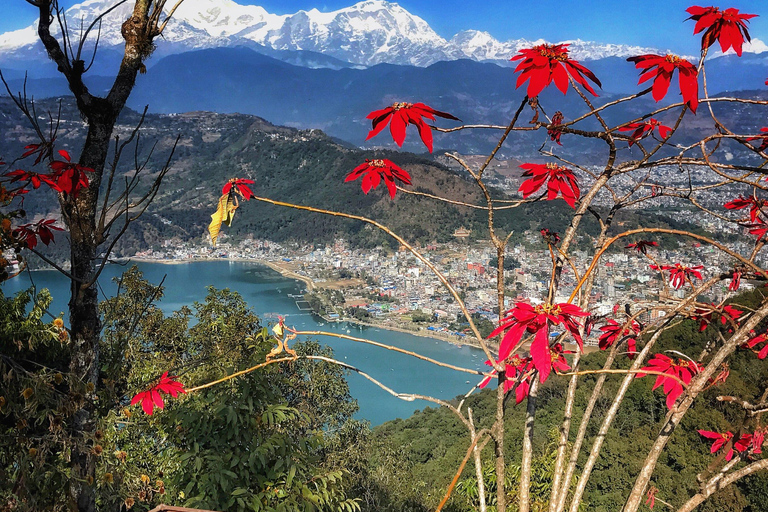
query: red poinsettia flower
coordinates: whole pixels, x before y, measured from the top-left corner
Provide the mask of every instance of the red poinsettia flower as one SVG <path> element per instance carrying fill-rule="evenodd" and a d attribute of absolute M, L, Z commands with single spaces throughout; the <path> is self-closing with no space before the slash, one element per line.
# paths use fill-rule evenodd
<path fill-rule="evenodd" d="M 636 341 L 633 336 L 629 336 L 632 334 L 637 335 L 640 331 L 640 326 L 637 322 L 633 321 L 630 327 L 622 329 L 623 325 L 609 318 L 604 326 L 599 329 L 603 332 L 599 339 L 599 347 L 601 350 L 605 350 L 613 345 L 616 340 L 628 335 L 628 344 L 630 340 L 636 348 Z M 629 350 L 632 354 L 635 350 Z"/>
<path fill-rule="evenodd" d="M 760 360 L 765 359 L 768 355 L 768 333 L 763 333 L 753 337 L 742 347 L 748 348 L 754 352 Z M 764 343 L 763 347 L 758 351 L 753 348 L 760 344 Z"/>
<path fill-rule="evenodd" d="M 222 190 L 222 195 L 229 194 L 233 187 L 236 192 L 246 201 L 253 197 L 254 195 L 251 189 L 246 185 L 255 183 L 254 180 L 238 178 L 232 178 L 225 184 Z"/>
<path fill-rule="evenodd" d="M 47 174 L 43 174 L 19 169 L 13 171 L 7 172 L 4 176 L 11 178 L 10 183 L 19 182 L 24 182 L 23 187 L 26 187 L 29 183 L 36 190 L 44 183 L 56 191 L 61 191 L 56 183 L 55 178 Z"/>
<path fill-rule="evenodd" d="M 731 280 L 727 288 L 732 291 L 737 291 L 739 288 L 742 275 L 741 271 L 737 269 L 734 269 Z"/>
<path fill-rule="evenodd" d="M 756 151 L 763 151 L 768 148 L 768 132 L 768 127 L 764 127 L 759 131 L 766 133 L 766 135 L 756 136 L 750 137 L 745 140 L 747 141 L 760 140 L 761 142 L 760 146 L 755 148 Z M 768 86 L 768 81 L 767 84 Z"/>
<path fill-rule="evenodd" d="M 396 144 L 402 147 L 405 139 L 407 125 L 412 124 L 417 127 L 422 141 L 431 153 L 433 149 L 432 128 L 423 121 L 424 116 L 434 122 L 435 116 L 458 121 L 458 118 L 450 114 L 436 110 L 422 103 L 411 103 L 397 102 L 388 107 L 371 112 L 366 118 L 372 120 L 372 128 L 365 140 L 367 140 L 379 134 L 388 123 L 390 124 L 390 132 Z"/>
<path fill-rule="evenodd" d="M 720 319 L 721 325 L 731 324 L 735 324 L 736 322 L 744 312 L 733 307 L 729 305 L 725 305 L 721 313 Z"/>
<path fill-rule="evenodd" d="M 653 509 L 655 505 L 656 495 L 657 494 L 659 490 L 654 486 L 653 486 L 648 490 L 647 494 L 647 498 L 645 504 L 651 509 Z"/>
<path fill-rule="evenodd" d="M 711 322 L 713 315 L 717 308 L 713 305 L 712 307 L 702 307 L 696 308 L 693 315 L 691 315 L 691 319 L 695 321 L 699 321 L 699 331 L 702 332 L 706 329 Z"/>
<path fill-rule="evenodd" d="M 650 247 L 657 247 L 658 243 L 654 241 L 648 241 L 640 240 L 640 241 L 633 243 L 628 244 L 625 248 L 628 249 L 634 249 L 639 252 L 643 254 L 647 254 L 647 249 Z"/>
<path fill-rule="evenodd" d="M 547 200 L 555 200 L 559 194 L 571 207 L 575 207 L 575 202 L 580 197 L 580 192 L 577 181 L 572 170 L 554 163 L 538 164 L 527 163 L 519 166 L 526 170 L 521 177 L 530 177 L 522 183 L 518 191 L 523 193 L 523 197 L 526 198 L 540 189 L 545 182 L 547 182 Z"/>
<path fill-rule="evenodd" d="M 558 372 L 564 372 L 569 370 L 570 368 L 563 354 L 570 354 L 574 351 L 566 351 L 561 343 L 556 343 L 550 347 L 550 353 L 552 369 Z"/>
<path fill-rule="evenodd" d="M 709 439 L 713 439 L 714 441 L 710 449 L 710 453 L 715 453 L 732 441 L 733 437 L 733 433 L 729 431 L 721 433 L 703 430 L 698 430 L 698 433 L 704 437 Z M 734 452 L 732 444 L 725 458 L 729 461 L 732 459 Z"/>
<path fill-rule="evenodd" d="M 702 50 L 708 48 L 714 44 L 716 40 L 719 41 L 722 52 L 724 53 L 732 47 L 738 56 L 742 56 L 742 47 L 744 40 L 751 41 L 747 28 L 748 20 L 758 15 L 752 14 L 740 14 L 738 9 L 732 8 L 721 11 L 716 7 L 708 7 L 692 6 L 685 11 L 692 15 L 689 19 L 696 21 L 694 31 L 695 35 L 705 30 L 702 36 Z"/>
<path fill-rule="evenodd" d="M 665 375 L 656 375 L 656 380 L 652 389 L 656 389 L 663 384 L 663 392 L 667 395 L 666 404 L 669 409 L 673 408 L 676 401 L 684 390 L 683 386 L 678 379 L 682 380 L 687 385 L 695 375 L 704 369 L 699 363 L 683 359 L 673 359 L 663 354 L 657 353 L 649 362 L 648 366 L 641 368 L 641 372 L 636 375 L 636 378 L 641 378 L 647 375 L 644 371 L 653 371 L 662 373 Z"/>
<path fill-rule="evenodd" d="M 712 321 L 714 313 L 720 313 L 720 322 L 723 326 L 729 323 L 735 323 L 744 312 L 729 305 L 724 306 L 722 309 L 713 304 L 710 306 L 704 306 L 696 308 L 694 313 L 690 318 L 700 322 L 699 329 L 701 333 L 707 328 Z"/>
<path fill-rule="evenodd" d="M 768 225 L 761 218 L 757 218 L 755 223 L 749 224 L 743 224 L 743 226 L 748 228 L 750 234 L 755 235 L 760 239 L 768 232 Z"/>
<path fill-rule="evenodd" d="M 762 446 L 764 442 L 766 431 L 765 429 L 760 429 L 755 431 L 752 437 L 751 442 L 751 448 L 753 454 L 762 454 Z"/>
<path fill-rule="evenodd" d="M 638 83 L 643 83 L 653 78 L 652 96 L 657 102 L 664 98 L 667 93 L 674 71 L 678 70 L 680 90 L 684 101 L 695 114 L 698 104 L 698 83 L 697 76 L 698 72 L 695 66 L 688 61 L 675 55 L 662 56 L 650 54 L 627 58 L 627 60 L 635 63 L 636 68 L 643 70 Z"/>
<path fill-rule="evenodd" d="M 630 359 L 634 359 L 638 352 L 637 349 L 637 343 L 636 338 L 632 337 L 631 337 L 627 339 L 627 357 Z"/>
<path fill-rule="evenodd" d="M 58 160 L 54 160 L 50 165 L 59 190 L 64 193 L 76 197 L 80 189 L 89 187 L 89 181 L 85 172 L 94 172 L 94 170 L 76 163 L 71 162 L 70 154 L 64 150 L 58 150 L 59 155 L 63 157 L 64 161 Z"/>
<path fill-rule="evenodd" d="M 540 234 L 549 245 L 555 245 L 560 242 L 561 239 L 558 233 L 547 229 L 540 230 Z"/>
<path fill-rule="evenodd" d="M 562 123 L 564 117 L 561 111 L 556 111 L 553 116 L 550 124 L 547 130 L 547 133 L 551 140 L 562 146 L 560 140 L 562 133 L 561 129 L 559 127 Z"/>
<path fill-rule="evenodd" d="M 619 128 L 619 131 L 625 132 L 632 131 L 631 138 L 628 144 L 630 147 L 636 142 L 651 133 L 657 128 L 659 135 L 662 139 L 666 139 L 672 131 L 671 128 L 661 124 L 658 120 L 652 118 L 648 121 L 628 124 Z"/>
<path fill-rule="evenodd" d="M 362 176 L 363 177 L 361 185 L 363 191 L 366 195 L 372 189 L 377 188 L 383 178 L 392 199 L 394 199 L 396 192 L 396 179 L 410 186 L 411 178 L 407 171 L 404 170 L 389 160 L 385 159 L 366 159 L 365 162 L 354 169 L 345 177 L 345 182 L 353 181 Z"/>
<path fill-rule="evenodd" d="M 164 402 L 161 394 L 169 394 L 175 398 L 181 393 L 186 393 L 182 384 L 176 380 L 177 376 L 168 376 L 167 370 L 160 378 L 158 383 L 151 387 L 147 390 L 139 393 L 134 396 L 131 401 L 131 405 L 135 405 L 141 403 L 142 408 L 147 415 L 152 415 L 155 407 L 162 409 L 164 408 Z"/>
<path fill-rule="evenodd" d="M 25 151 L 20 158 L 23 159 L 33 154 L 37 153 L 37 156 L 34 162 L 34 166 L 38 164 L 45 158 L 48 158 L 52 156 L 54 146 L 55 138 L 50 141 L 45 143 L 31 144 L 24 147 Z"/>
<path fill-rule="evenodd" d="M 768 201 L 762 199 L 758 199 L 754 196 L 744 197 L 740 194 L 739 197 L 724 204 L 724 208 L 732 210 L 740 210 L 749 207 L 750 209 L 750 221 L 755 222 L 758 214 L 761 212 L 761 208 L 768 206 Z M 765 146 L 768 147 L 768 142 Z"/>
<path fill-rule="evenodd" d="M 680 289 L 685 284 L 686 280 L 690 280 L 694 277 L 700 280 L 703 279 L 702 274 L 698 271 L 704 268 L 702 265 L 687 267 L 678 263 L 673 266 L 667 265 L 660 266 L 654 265 L 650 265 L 650 268 L 654 270 L 668 270 L 670 273 L 670 285 L 675 289 Z"/>
<path fill-rule="evenodd" d="M 515 355 L 505 362 L 505 371 L 504 392 L 508 393 L 514 386 L 516 395 L 516 403 L 519 404 L 528 396 L 534 368 L 532 357 L 522 357 Z M 486 387 L 492 377 L 485 377 L 479 385 L 480 389 Z M 490 365 L 490 362 L 485 363 Z"/>
<path fill-rule="evenodd" d="M 532 48 L 519 50 L 519 54 L 511 58 L 512 61 L 521 60 L 514 72 L 521 72 L 516 82 L 516 88 L 520 87 L 525 81 L 529 81 L 527 89 L 527 97 L 532 98 L 539 95 L 542 90 L 553 82 L 559 90 L 565 94 L 569 86 L 568 75 L 593 95 L 598 96 L 588 82 L 587 78 L 601 88 L 601 83 L 590 70 L 568 57 L 568 44 L 541 44 Z"/>
<path fill-rule="evenodd" d="M 13 237 L 19 240 L 23 240 L 29 249 L 34 249 L 37 244 L 37 238 L 47 246 L 54 238 L 53 234 L 51 230 L 62 231 L 64 229 L 54 225 L 55 219 L 44 219 L 35 223 L 25 224 L 13 230 Z"/>
<path fill-rule="evenodd" d="M 534 306 L 524 302 L 517 302 L 514 307 L 506 312 L 507 316 L 501 320 L 500 326 L 490 333 L 489 338 L 493 338 L 502 332 L 506 331 L 499 348 L 499 360 L 505 360 L 520 340 L 526 330 L 535 334 L 530 351 L 535 367 L 540 372 L 541 381 L 545 382 L 552 368 L 552 353 L 549 344 L 549 333 L 551 325 L 564 325 L 583 350 L 583 341 L 579 332 L 580 325 L 575 317 L 588 316 L 588 312 L 582 310 L 577 306 L 568 303 L 552 304 L 545 303 Z"/>

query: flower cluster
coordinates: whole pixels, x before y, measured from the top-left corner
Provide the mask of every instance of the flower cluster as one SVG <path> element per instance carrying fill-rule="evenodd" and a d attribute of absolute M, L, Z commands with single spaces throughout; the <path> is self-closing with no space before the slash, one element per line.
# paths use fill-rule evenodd
<path fill-rule="evenodd" d="M 702 50 L 711 47 L 717 40 L 720 44 L 721 50 L 725 53 L 728 49 L 733 48 L 737 55 L 741 57 L 744 40 L 751 41 L 747 28 L 747 22 L 758 15 L 752 14 L 741 14 L 738 9 L 730 8 L 722 11 L 717 7 L 708 7 L 692 6 L 685 11 L 692 15 L 688 18 L 695 21 L 694 35 L 704 31 L 701 44 Z"/>
<path fill-rule="evenodd" d="M 640 378 L 646 376 L 648 371 L 656 372 L 656 380 L 652 389 L 655 389 L 663 385 L 663 391 L 667 395 L 666 404 L 669 409 L 673 408 L 676 401 L 684 391 L 683 384 L 688 385 L 693 377 L 703 370 L 703 366 L 696 362 L 685 359 L 674 359 L 662 354 L 658 353 L 648 361 L 648 366 L 641 368 L 641 372 L 637 373 L 636 378 Z"/>
<path fill-rule="evenodd" d="M 391 198 L 394 199 L 396 192 L 396 180 L 408 185 L 411 185 L 411 178 L 408 172 L 404 170 L 389 160 L 385 159 L 366 159 L 364 163 L 352 170 L 345 179 L 345 182 L 356 180 L 362 176 L 361 188 L 366 195 L 371 190 L 377 188 L 382 179 L 387 187 Z"/>
<path fill-rule="evenodd" d="M 592 95 L 597 96 L 587 79 L 602 88 L 601 83 L 591 71 L 568 56 L 568 44 L 543 44 L 526 49 L 519 50 L 519 54 L 509 59 L 513 61 L 521 60 L 514 71 L 520 73 L 516 83 L 516 89 L 528 80 L 528 85 L 526 93 L 529 98 L 537 97 L 544 88 L 554 82 L 556 87 L 564 94 L 568 91 L 569 75 L 576 82 L 581 85 Z"/>
<path fill-rule="evenodd" d="M 402 147 L 405 139 L 407 125 L 412 124 L 416 126 L 422 141 L 431 153 L 433 149 L 432 129 L 424 122 L 423 117 L 435 121 L 435 116 L 458 121 L 458 118 L 448 113 L 439 111 L 422 103 L 415 103 L 397 102 L 386 108 L 369 113 L 367 119 L 372 119 L 372 128 L 368 134 L 367 140 L 379 134 L 389 122 L 391 135 L 396 144 Z"/>
<path fill-rule="evenodd" d="M 131 401 L 131 405 L 141 404 L 143 411 L 148 415 L 152 415 L 155 407 L 160 409 L 164 409 L 164 401 L 161 394 L 169 394 L 175 398 L 181 393 L 186 393 L 182 384 L 176 380 L 177 376 L 169 376 L 167 371 L 162 375 L 157 383 L 145 391 L 139 393 L 134 396 Z"/>
<path fill-rule="evenodd" d="M 632 146 L 636 142 L 650 134 L 656 129 L 658 129 L 658 133 L 661 138 L 665 140 L 667 139 L 672 131 L 672 128 L 661 124 L 658 120 L 652 118 L 649 120 L 644 122 L 630 123 L 619 128 L 619 131 L 624 132 L 633 132 L 630 136 L 629 146 Z"/>
<path fill-rule="evenodd" d="M 523 197 L 527 198 L 532 194 L 536 192 L 547 182 L 547 200 L 555 200 L 559 194 L 571 207 L 575 207 L 575 202 L 580 198 L 580 192 L 577 181 L 572 170 L 554 163 L 538 164 L 527 163 L 519 166 L 526 171 L 521 176 L 529 178 L 520 185 L 519 192 L 523 192 Z"/>
<path fill-rule="evenodd" d="M 506 312 L 506 317 L 502 319 L 499 326 L 488 337 L 492 338 L 505 332 L 499 347 L 499 361 L 505 360 L 521 340 L 523 335 L 526 331 L 534 335 L 530 350 L 534 366 L 539 372 L 541 381 L 545 382 L 554 366 L 557 370 L 562 352 L 550 347 L 549 338 L 551 326 L 563 325 L 582 349 L 583 343 L 579 330 L 581 326 L 576 318 L 588 316 L 588 312 L 581 310 L 578 306 L 567 303 L 553 304 L 545 303 L 534 306 L 525 302 L 517 302 L 514 307 Z"/>
<path fill-rule="evenodd" d="M 635 68 L 643 70 L 638 83 L 641 84 L 653 78 L 652 93 L 654 100 L 658 102 L 666 96 L 674 71 L 678 71 L 679 85 L 683 100 L 695 114 L 698 104 L 698 71 L 695 66 L 688 61 L 676 55 L 663 55 L 647 54 L 628 58 L 627 60 L 635 63 Z"/>
<path fill-rule="evenodd" d="M 677 263 L 673 266 L 669 265 L 656 266 L 658 265 L 650 265 L 651 270 L 669 271 L 670 275 L 670 285 L 675 289 L 679 289 L 684 285 L 686 281 L 690 281 L 694 277 L 700 280 L 703 279 L 702 275 L 700 271 L 704 268 L 702 265 L 688 267 L 680 264 L 681 263 Z"/>

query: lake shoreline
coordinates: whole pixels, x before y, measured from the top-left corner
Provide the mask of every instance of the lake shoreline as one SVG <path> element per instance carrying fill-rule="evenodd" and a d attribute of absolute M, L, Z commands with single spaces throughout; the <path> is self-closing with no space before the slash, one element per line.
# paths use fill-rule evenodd
<path fill-rule="evenodd" d="M 171 259 L 137 258 L 132 257 L 127 260 L 148 263 L 156 263 L 173 265 L 206 261 L 225 261 L 251 263 L 266 266 L 279 273 L 285 277 L 303 282 L 309 292 L 318 287 L 311 278 L 292 271 L 286 268 L 278 262 L 257 258 L 198 258 L 183 260 Z M 481 347 L 468 336 L 466 341 L 450 336 L 442 335 L 434 331 L 416 331 L 389 325 L 369 323 L 354 319 L 344 319 L 336 320 L 328 318 L 322 315 L 317 315 L 327 322 L 341 323 L 345 322 L 368 327 L 379 328 L 384 330 L 398 332 L 424 338 L 440 340 L 459 347 L 468 346 L 480 349 Z"/>

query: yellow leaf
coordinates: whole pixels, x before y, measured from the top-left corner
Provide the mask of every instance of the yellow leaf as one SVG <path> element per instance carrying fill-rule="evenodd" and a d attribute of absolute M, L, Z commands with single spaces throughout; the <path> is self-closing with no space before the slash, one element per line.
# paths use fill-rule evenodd
<path fill-rule="evenodd" d="M 211 237 L 212 243 L 215 246 L 222 223 L 231 226 L 235 211 L 238 206 L 233 199 L 230 198 L 230 194 L 225 194 L 219 199 L 217 211 L 211 215 L 212 220 L 208 228 L 209 233 Z"/>

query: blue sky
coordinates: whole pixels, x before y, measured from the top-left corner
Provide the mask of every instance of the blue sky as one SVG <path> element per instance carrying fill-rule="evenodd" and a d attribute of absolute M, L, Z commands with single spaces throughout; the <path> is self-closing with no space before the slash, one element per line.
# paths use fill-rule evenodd
<path fill-rule="evenodd" d="M 711 5 L 711 3 L 692 0 L 501 0 L 488 1 L 448 0 L 404 0 L 397 2 L 403 7 L 426 20 L 438 34 L 447 38 L 464 29 L 486 30 L 499 40 L 518 38 L 538 39 L 542 38 L 552 41 L 578 38 L 603 42 L 651 46 L 686 54 L 696 54 L 698 49 L 698 38 L 692 36 L 693 22 L 683 22 L 687 16 L 685 9 L 692 5 Z M 239 3 L 261 5 L 270 12 L 282 15 L 303 9 L 333 10 L 352 5 L 356 0 L 235 0 Z M 35 20 L 35 9 L 23 0 L 3 0 L 3 14 L 0 18 L 0 32 L 23 27 Z M 744 12 L 758 14 L 762 16 L 751 20 L 750 34 L 768 43 L 768 3 L 764 0 L 743 0 L 719 5 L 724 8 L 735 7 Z M 63 6 L 75 5 L 77 0 L 60 0 Z"/>

